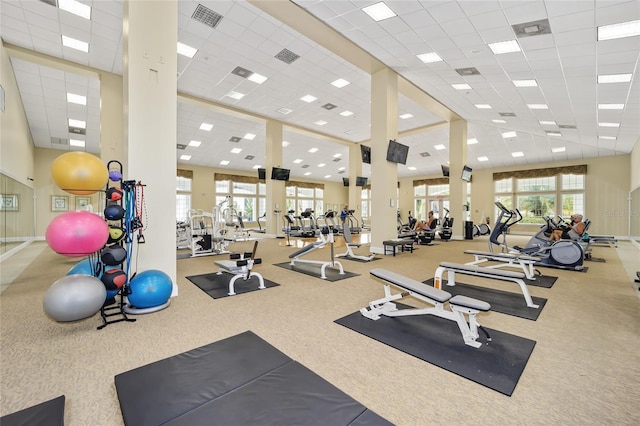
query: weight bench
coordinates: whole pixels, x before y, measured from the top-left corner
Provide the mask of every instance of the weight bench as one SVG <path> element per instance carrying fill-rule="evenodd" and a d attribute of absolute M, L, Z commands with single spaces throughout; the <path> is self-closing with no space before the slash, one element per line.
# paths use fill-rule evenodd
<path fill-rule="evenodd" d="M 338 261 L 334 260 L 333 232 L 330 231 L 328 227 L 323 227 L 320 236 L 320 240 L 305 246 L 289 255 L 290 260 L 291 258 L 290 266 L 295 267 L 295 263 L 317 264 L 321 264 L 321 279 L 326 279 L 326 267 L 338 267 L 340 276 L 345 274 L 342 264 Z M 330 261 L 324 261 L 305 259 L 301 259 L 302 256 L 316 249 L 324 247 L 328 242 L 331 248 L 330 255 Z"/>
<path fill-rule="evenodd" d="M 447 272 L 447 285 L 451 286 L 455 286 L 455 277 L 456 273 L 513 282 L 519 285 L 525 300 L 528 307 L 533 308 L 539 308 L 539 305 L 533 303 L 531 296 L 524 281 L 525 274 L 520 272 L 508 271 L 485 267 L 481 267 L 474 265 L 461 264 L 446 262 L 441 262 L 435 273 L 434 280 L 434 287 L 440 289 L 442 285 L 443 274 Z"/>
<path fill-rule="evenodd" d="M 541 258 L 517 253 L 509 253 L 487 252 L 471 250 L 467 250 L 463 253 L 473 255 L 476 259 L 472 262 L 464 263 L 467 265 L 478 265 L 485 262 L 491 261 L 502 262 L 497 265 L 486 266 L 486 268 L 490 268 L 492 269 L 506 267 L 520 267 L 528 280 L 535 280 L 535 273 L 534 264 L 541 261 Z"/>
<path fill-rule="evenodd" d="M 489 311 L 492 307 L 486 302 L 460 295 L 454 296 L 443 290 L 435 288 L 399 274 L 380 268 L 370 270 L 371 275 L 388 283 L 384 285 L 385 297 L 370 302 L 369 306 L 360 310 L 361 314 L 367 318 L 377 321 L 381 315 L 390 317 L 414 315 L 432 315 L 457 322 L 465 344 L 477 348 L 481 347 L 481 343 L 477 341 L 479 325 L 476 318 L 477 313 Z M 412 296 L 429 304 L 434 307 L 404 309 L 398 310 L 394 301 L 408 296 Z M 405 291 L 391 295 L 390 284 Z M 450 310 L 444 308 L 447 301 Z M 468 316 L 468 323 L 466 320 L 464 314 Z"/>
<path fill-rule="evenodd" d="M 255 258 L 255 253 L 258 245 L 258 241 L 255 241 L 252 252 L 246 252 L 243 254 L 230 254 L 230 260 L 219 260 L 214 262 L 220 267 L 216 275 L 221 275 L 224 273 L 234 274 L 229 283 L 229 290 L 228 295 L 231 296 L 236 294 L 234 285 L 237 280 L 241 278 L 245 281 L 249 280 L 254 276 L 258 278 L 259 284 L 258 289 L 265 289 L 264 279 L 260 273 L 254 272 L 252 271 L 253 265 L 262 263 L 261 258 Z"/>

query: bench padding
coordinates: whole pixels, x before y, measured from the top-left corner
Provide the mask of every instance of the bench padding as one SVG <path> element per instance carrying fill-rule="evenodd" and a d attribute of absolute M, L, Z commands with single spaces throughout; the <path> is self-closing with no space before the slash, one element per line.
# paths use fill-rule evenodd
<path fill-rule="evenodd" d="M 380 268 L 377 268 L 370 270 L 370 274 L 383 280 L 391 283 L 397 286 L 422 295 L 437 302 L 444 303 L 450 299 L 451 299 L 451 294 L 445 291 L 430 286 L 402 275 Z"/>
<path fill-rule="evenodd" d="M 469 265 L 446 262 L 441 262 L 439 266 L 455 272 L 462 272 L 460 273 L 468 272 L 475 275 L 490 275 L 491 278 L 508 280 L 519 279 L 524 279 L 525 275 L 521 272 L 502 270 L 491 268 L 481 267 L 474 265 Z"/>
<path fill-rule="evenodd" d="M 491 305 L 489 303 L 476 299 L 461 295 L 457 295 L 452 298 L 448 301 L 452 305 L 461 306 L 485 312 L 489 311 L 491 309 Z"/>

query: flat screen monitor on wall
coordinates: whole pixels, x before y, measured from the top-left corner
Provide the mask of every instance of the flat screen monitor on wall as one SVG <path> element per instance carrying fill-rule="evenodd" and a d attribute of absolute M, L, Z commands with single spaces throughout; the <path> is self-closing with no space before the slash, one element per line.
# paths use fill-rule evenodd
<path fill-rule="evenodd" d="M 442 171 L 443 176 L 445 177 L 449 177 L 450 175 L 450 170 L 449 166 L 443 165 L 441 165 Z"/>
<path fill-rule="evenodd" d="M 406 164 L 408 153 L 409 147 L 405 145 L 401 144 L 394 140 L 389 141 L 386 160 L 392 162 L 402 164 Z"/>
<path fill-rule="evenodd" d="M 367 185 L 368 179 L 367 177 L 363 177 L 357 176 L 356 179 L 356 186 L 361 187 L 363 187 Z"/>
<path fill-rule="evenodd" d="M 371 164 L 371 148 L 367 146 L 364 145 L 360 145 L 361 151 L 362 162 L 364 163 Z"/>
<path fill-rule="evenodd" d="M 281 168 L 277 167 L 273 167 L 272 169 L 271 178 L 273 180 L 289 181 L 290 170 L 288 169 Z"/>
<path fill-rule="evenodd" d="M 265 180 L 266 178 L 266 169 L 264 168 L 258 168 L 258 179 L 261 180 Z"/>
<path fill-rule="evenodd" d="M 349 178 L 342 177 L 344 178 L 342 178 L 343 182 L 344 187 L 345 186 L 349 186 Z"/>
<path fill-rule="evenodd" d="M 465 165 L 463 168 L 462 175 L 461 177 L 463 181 L 470 182 L 471 180 L 472 168 Z"/>

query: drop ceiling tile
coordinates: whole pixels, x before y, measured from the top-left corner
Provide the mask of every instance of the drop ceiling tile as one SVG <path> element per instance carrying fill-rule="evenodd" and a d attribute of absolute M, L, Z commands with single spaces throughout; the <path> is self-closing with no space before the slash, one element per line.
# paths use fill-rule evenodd
<path fill-rule="evenodd" d="M 516 2 L 504 2 L 503 12 L 506 16 L 510 25 L 519 24 L 548 18 L 544 2 L 538 1 L 524 2 L 526 1 L 518 1 Z"/>
<path fill-rule="evenodd" d="M 599 26 L 624 22 L 640 19 L 640 7 L 637 1 L 629 1 L 623 3 L 613 4 L 609 6 L 601 7 L 597 9 L 597 13 L 595 19 L 595 25 Z"/>
<path fill-rule="evenodd" d="M 456 2 L 446 2 L 429 8 L 428 11 L 433 18 L 437 22 L 445 22 L 450 20 L 457 19 L 465 17 L 465 14 Z"/>

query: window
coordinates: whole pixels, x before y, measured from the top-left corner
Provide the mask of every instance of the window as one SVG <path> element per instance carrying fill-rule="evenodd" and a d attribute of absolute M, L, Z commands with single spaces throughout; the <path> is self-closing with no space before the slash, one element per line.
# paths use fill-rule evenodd
<path fill-rule="evenodd" d="M 369 220 L 370 222 L 371 216 L 371 188 L 363 188 L 361 191 L 361 211 L 362 221 Z"/>
<path fill-rule="evenodd" d="M 302 184 L 296 185 L 295 182 L 291 182 L 285 187 L 287 211 L 293 210 L 297 214 L 308 209 L 314 210 L 314 218 L 324 213 L 323 208 L 324 189 L 320 186 L 312 184 Z"/>
<path fill-rule="evenodd" d="M 192 178 L 178 175 L 176 178 L 176 222 L 183 222 L 188 220 L 188 213 L 191 208 L 191 188 Z"/>
<path fill-rule="evenodd" d="M 575 213 L 584 214 L 585 200 L 585 174 L 560 174 L 555 176 L 526 178 L 509 178 L 494 181 L 495 201 L 499 201 L 508 209 L 518 208 L 523 217 L 522 223 L 544 224 L 544 217 L 559 215 L 566 218 Z M 496 217 L 499 212 L 496 207 Z"/>
<path fill-rule="evenodd" d="M 235 220 L 239 215 L 243 221 L 254 222 L 265 212 L 266 204 L 265 196 L 266 194 L 266 185 L 253 178 L 238 176 L 235 181 L 231 175 L 216 175 L 215 185 L 216 195 L 216 205 L 220 205 L 222 216 L 226 219 Z"/>

